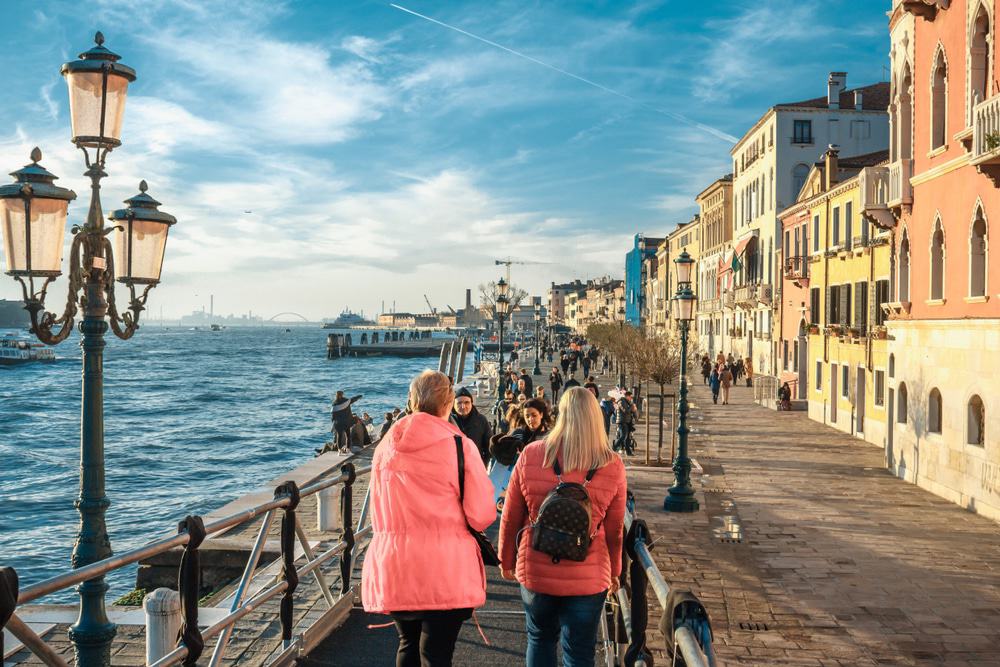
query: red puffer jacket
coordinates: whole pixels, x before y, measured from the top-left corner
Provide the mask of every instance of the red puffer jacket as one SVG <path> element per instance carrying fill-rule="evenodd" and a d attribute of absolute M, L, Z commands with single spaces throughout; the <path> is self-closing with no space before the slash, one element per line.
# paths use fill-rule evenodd
<path fill-rule="evenodd" d="M 618 456 L 597 471 L 587 488 L 591 498 L 592 516 L 591 532 L 600 525 L 586 560 L 582 562 L 563 560 L 553 564 L 551 557 L 531 548 L 532 532 L 530 526 L 524 530 L 517 547 L 517 533 L 536 517 L 544 498 L 559 482 L 551 466 L 543 469 L 544 441 L 538 441 L 526 447 L 521 453 L 512 473 L 501 519 L 499 547 L 503 570 L 516 570 L 516 578 L 532 592 L 563 596 L 594 595 L 608 588 L 611 578 L 620 576 L 624 516 L 627 486 L 624 464 Z M 562 481 L 584 483 L 587 471 L 564 472 Z"/>

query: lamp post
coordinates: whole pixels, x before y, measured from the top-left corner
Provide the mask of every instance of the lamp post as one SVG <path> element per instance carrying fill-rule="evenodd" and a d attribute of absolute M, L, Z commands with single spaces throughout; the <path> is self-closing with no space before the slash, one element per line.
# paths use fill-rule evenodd
<path fill-rule="evenodd" d="M 105 493 L 103 386 L 103 353 L 108 326 L 120 339 L 128 339 L 135 333 L 150 290 L 158 284 L 168 232 L 176 218 L 157 209 L 160 203 L 147 194 L 145 180 L 140 185 L 140 193 L 126 201 L 127 206 L 108 217 L 116 226 L 105 228 L 99 193 L 107 155 L 119 145 L 128 84 L 135 80 L 135 71 L 119 62 L 120 57 L 103 46 L 104 37 L 98 31 L 95 46 L 61 68 L 68 85 L 73 143 L 83 151 L 92 191 L 86 223 L 73 227 L 70 248 L 68 297 L 61 316 L 45 310 L 46 289 L 60 274 L 68 204 L 77 195 L 52 183 L 57 178 L 41 166 L 41 150 L 33 149 L 30 164 L 12 174 L 16 182 L 0 187 L 0 230 L 3 236 L 7 273 L 20 283 L 33 334 L 45 344 L 56 345 L 70 336 L 79 310 L 82 354 L 81 465 L 80 490 L 76 505 L 80 515 L 80 525 L 71 560 L 74 569 L 105 559 L 112 554 L 104 516 L 110 503 Z M 110 665 L 110 648 L 117 627 L 107 619 L 104 598 L 107 588 L 103 575 L 83 582 L 77 589 L 80 597 L 79 616 L 68 632 L 74 644 L 77 666 L 88 667 Z M 115 280 L 129 287 L 130 298 L 125 312 L 120 313 L 115 300 Z M 114 243 L 107 237 L 115 232 Z"/>
<path fill-rule="evenodd" d="M 497 294 L 495 306 L 495 317 L 498 323 L 499 332 L 498 339 L 498 373 L 497 406 L 504 398 L 503 384 L 504 357 L 503 352 L 503 335 L 504 331 L 503 327 L 505 319 L 509 311 L 510 304 L 507 295 L 509 287 L 502 276 L 497 284 Z"/>
<path fill-rule="evenodd" d="M 619 374 L 619 387 L 623 390 L 625 389 L 626 381 L 626 372 L 624 358 L 618 358 Z M 619 323 L 620 337 L 622 340 L 622 345 L 624 345 L 624 335 L 625 313 L 626 312 L 624 307 L 620 307 L 618 311 L 619 317 Z"/>
<path fill-rule="evenodd" d="M 687 366 L 688 357 L 687 348 L 689 324 L 694 319 L 694 310 L 697 298 L 691 289 L 691 273 L 695 262 L 685 250 L 674 262 L 677 268 L 677 290 L 672 300 L 674 318 L 680 328 L 681 342 L 681 353 L 678 408 L 679 422 L 677 430 L 678 436 L 678 451 L 672 467 L 675 476 L 674 483 L 664 501 L 664 510 L 674 512 L 692 512 L 700 508 L 690 481 L 691 461 L 688 455 L 688 430 L 686 420 L 688 411 Z"/>
<path fill-rule="evenodd" d="M 541 375 L 541 370 L 539 360 L 539 350 L 540 346 L 539 333 L 539 329 L 541 321 L 541 303 L 536 303 L 534 307 L 535 337 L 535 347 L 534 362 L 533 375 Z"/>

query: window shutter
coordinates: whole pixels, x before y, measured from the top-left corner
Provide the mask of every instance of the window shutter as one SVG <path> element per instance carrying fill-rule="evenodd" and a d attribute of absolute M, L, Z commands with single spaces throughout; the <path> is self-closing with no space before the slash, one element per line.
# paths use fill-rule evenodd
<path fill-rule="evenodd" d="M 847 249 L 851 249 L 853 244 L 853 202 L 847 202 L 845 206 L 845 246 Z"/>
<path fill-rule="evenodd" d="M 869 302 L 868 295 L 868 285 L 867 281 L 862 281 L 855 284 L 855 326 L 863 333 L 867 330 L 868 312 L 867 307 Z"/>
<path fill-rule="evenodd" d="M 833 317 L 833 306 L 835 295 L 835 287 L 826 287 L 825 320 L 825 325 L 834 324 Z"/>
<path fill-rule="evenodd" d="M 850 326 L 850 284 L 846 284 L 839 287 L 839 308 L 840 324 L 846 326 Z"/>
<path fill-rule="evenodd" d="M 811 291 L 810 316 L 810 323 L 815 324 L 820 324 L 820 288 L 812 288 Z"/>

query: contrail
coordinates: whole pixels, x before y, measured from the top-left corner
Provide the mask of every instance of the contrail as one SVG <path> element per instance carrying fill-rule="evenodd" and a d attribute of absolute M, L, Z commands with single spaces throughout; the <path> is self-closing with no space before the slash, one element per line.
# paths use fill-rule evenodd
<path fill-rule="evenodd" d="M 643 108 L 676 120 L 701 130 L 721 140 L 733 143 L 739 141 L 736 137 L 717 129 L 690 119 L 680 114 L 662 109 L 643 102 L 631 96 L 608 87 L 530 56 L 457 27 L 435 19 L 394 3 L 389 3 L 392 7 L 417 17 L 466 36 L 563 75 L 610 94 L 626 100 Z"/>

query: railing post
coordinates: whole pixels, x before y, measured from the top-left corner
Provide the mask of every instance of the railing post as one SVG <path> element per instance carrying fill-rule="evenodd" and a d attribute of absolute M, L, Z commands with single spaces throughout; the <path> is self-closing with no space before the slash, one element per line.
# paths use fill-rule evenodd
<path fill-rule="evenodd" d="M 181 604 L 178 592 L 165 588 L 159 588 L 145 596 L 143 603 L 146 619 L 146 665 L 152 664 L 161 659 L 175 648 L 175 643 L 181 630 Z"/>
<path fill-rule="evenodd" d="M 341 492 L 341 511 L 343 530 L 342 538 L 347 546 L 341 556 L 340 563 L 342 582 L 342 595 L 350 591 L 353 553 L 355 542 L 353 522 L 353 485 L 356 479 L 356 472 L 354 464 L 348 461 L 341 469 L 342 473 L 348 475 Z"/>
<path fill-rule="evenodd" d="M 640 659 L 648 666 L 653 666 L 653 658 L 646 646 L 646 628 L 648 623 L 647 578 L 645 569 L 636 553 L 636 546 L 641 543 L 649 548 L 651 544 L 649 539 L 647 526 L 643 520 L 634 519 L 624 541 L 630 561 L 629 568 L 629 578 L 631 587 L 630 610 L 632 630 L 631 641 L 624 657 L 625 667 L 633 667 Z"/>
<path fill-rule="evenodd" d="M 16 609 L 19 592 L 19 582 L 17 574 L 13 568 L 3 566 L 0 570 L 0 662 L 5 654 L 4 646 L 3 631 Z"/>
<path fill-rule="evenodd" d="M 684 627 L 691 631 L 701 650 L 710 660 L 710 664 L 715 663 L 711 658 L 713 651 L 712 644 L 713 636 L 710 619 L 704 606 L 692 591 L 675 589 L 670 592 L 660 620 L 659 629 L 664 636 L 668 657 L 672 659 L 677 667 L 686 667 L 687 663 L 680 648 L 676 645 L 675 636 L 678 629 Z"/>
<path fill-rule="evenodd" d="M 295 555 L 296 519 L 295 512 L 300 500 L 300 494 L 297 485 L 294 481 L 289 480 L 278 486 L 275 490 L 275 498 L 289 498 L 289 504 L 284 509 L 281 523 L 280 536 L 280 546 L 282 561 L 282 575 L 287 585 L 281 600 L 279 613 L 281 625 L 283 645 L 286 649 L 291 640 L 293 628 L 293 618 L 294 592 L 299 582 L 298 576 L 295 566 Z"/>
<path fill-rule="evenodd" d="M 201 634 L 198 622 L 198 608 L 201 584 L 201 573 L 199 548 L 207 535 L 202 518 L 196 515 L 189 515 L 179 524 L 178 531 L 188 533 L 188 541 L 185 545 L 180 564 L 178 583 L 178 588 L 183 617 L 178 646 L 183 645 L 188 651 L 183 663 L 184 667 L 190 667 L 196 664 L 204 648 L 204 640 Z"/>

